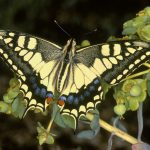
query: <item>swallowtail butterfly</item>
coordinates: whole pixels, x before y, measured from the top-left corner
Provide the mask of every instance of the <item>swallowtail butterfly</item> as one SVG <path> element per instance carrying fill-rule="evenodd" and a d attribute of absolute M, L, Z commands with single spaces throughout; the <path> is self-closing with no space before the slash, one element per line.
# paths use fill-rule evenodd
<path fill-rule="evenodd" d="M 87 112 L 94 109 L 101 100 L 103 95 L 100 79 L 102 79 L 108 83 L 113 85 L 118 83 L 133 71 L 144 62 L 148 61 L 150 54 L 150 48 L 149 43 L 141 41 L 121 41 L 111 42 L 89 46 L 83 48 L 77 49 L 75 40 L 73 39 L 68 40 L 66 45 L 62 47 L 50 42 L 43 39 L 26 34 L 12 31 L 6 31 L 0 30 L 0 56 L 7 65 L 14 71 L 18 78 L 20 82 L 20 90 L 24 93 L 24 98 L 27 103 L 27 107 L 26 112 L 30 109 L 38 108 L 44 111 L 48 105 L 48 101 L 53 99 L 58 92 L 58 105 L 61 109 L 61 115 L 68 115 L 73 117 L 75 121 Z"/>

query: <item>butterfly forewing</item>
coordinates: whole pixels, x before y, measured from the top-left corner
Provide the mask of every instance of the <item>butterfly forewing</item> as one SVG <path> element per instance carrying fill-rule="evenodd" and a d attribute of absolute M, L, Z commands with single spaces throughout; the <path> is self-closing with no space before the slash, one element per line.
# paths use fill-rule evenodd
<path fill-rule="evenodd" d="M 89 47 L 78 50 L 76 55 L 76 59 L 84 64 L 93 72 L 110 84 L 116 84 L 118 83 L 124 78 L 128 75 L 141 64 L 146 61 L 148 60 L 150 53 L 149 48 L 149 44 L 145 42 L 139 41 L 116 41 L 114 42 L 110 42 L 98 45 L 94 45 Z M 113 81 L 111 80 L 116 79 Z"/>

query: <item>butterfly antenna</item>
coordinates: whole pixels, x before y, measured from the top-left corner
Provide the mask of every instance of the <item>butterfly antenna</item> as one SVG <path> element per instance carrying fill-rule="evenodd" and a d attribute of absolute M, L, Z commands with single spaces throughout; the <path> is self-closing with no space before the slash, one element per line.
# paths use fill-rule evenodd
<path fill-rule="evenodd" d="M 54 21 L 59 28 L 67 35 L 71 38 L 71 36 L 67 31 L 63 29 L 63 26 L 62 28 L 56 20 L 54 20 Z"/>

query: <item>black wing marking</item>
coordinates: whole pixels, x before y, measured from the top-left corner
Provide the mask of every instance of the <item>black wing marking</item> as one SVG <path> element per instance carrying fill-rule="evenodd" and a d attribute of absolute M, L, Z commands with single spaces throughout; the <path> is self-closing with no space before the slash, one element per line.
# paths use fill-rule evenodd
<path fill-rule="evenodd" d="M 43 65 L 48 62 L 59 58 L 62 54 L 61 48 L 53 43 L 47 41 L 37 37 L 32 36 L 27 34 L 11 31 L 6 31 L 0 30 L 0 56 L 9 67 L 15 72 L 18 77 L 19 78 L 21 91 L 24 93 L 25 99 L 27 102 L 27 111 L 28 109 L 37 107 L 41 109 L 44 109 L 45 98 L 44 96 L 46 92 L 47 94 L 47 87 L 41 84 L 40 78 L 38 73 L 38 69 L 41 68 L 39 64 Z M 47 68 L 49 69 L 53 69 L 53 67 L 51 68 Z M 34 94 L 36 93 L 41 93 L 39 94 Z"/>
<path fill-rule="evenodd" d="M 13 50 L 17 47 L 23 49 L 27 49 L 29 51 L 38 52 L 42 54 L 42 58 L 47 62 L 51 60 L 53 60 L 57 58 L 61 55 L 61 50 L 62 48 L 55 44 L 51 42 L 45 40 L 41 38 L 37 37 L 24 33 L 13 31 L 9 31 L 0 30 L 0 39 L 3 40 L 4 44 L 8 45 L 6 46 Z"/>

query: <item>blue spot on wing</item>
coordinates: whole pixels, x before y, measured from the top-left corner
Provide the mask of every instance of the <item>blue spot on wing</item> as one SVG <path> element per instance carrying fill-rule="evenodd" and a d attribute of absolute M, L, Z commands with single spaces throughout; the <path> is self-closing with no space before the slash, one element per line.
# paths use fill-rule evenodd
<path fill-rule="evenodd" d="M 94 82 L 95 85 L 98 85 L 100 83 L 99 79 L 95 79 Z"/>
<path fill-rule="evenodd" d="M 37 87 L 35 90 L 35 94 L 38 95 L 40 94 L 40 88 Z"/>
<path fill-rule="evenodd" d="M 53 96 L 52 92 L 48 92 L 46 95 L 46 97 L 53 97 Z"/>
<path fill-rule="evenodd" d="M 37 87 L 37 83 L 33 83 L 32 86 L 33 89 L 36 89 Z"/>
<path fill-rule="evenodd" d="M 36 81 L 36 77 L 35 76 L 31 76 L 29 80 L 31 83 L 35 83 Z"/>
<path fill-rule="evenodd" d="M 84 96 L 82 95 L 80 95 L 79 100 L 82 101 L 84 100 Z"/>
<path fill-rule="evenodd" d="M 90 92 L 89 91 L 85 91 L 84 94 L 85 97 L 89 97 L 90 96 Z"/>
<path fill-rule="evenodd" d="M 78 105 L 79 101 L 80 100 L 76 97 L 75 96 L 74 103 L 76 105 Z"/>
<path fill-rule="evenodd" d="M 67 99 L 67 102 L 70 104 L 72 104 L 74 99 L 74 96 L 73 95 L 69 95 Z"/>
<path fill-rule="evenodd" d="M 89 91 L 93 92 L 94 90 L 95 92 L 95 87 L 91 85 L 89 88 Z"/>
<path fill-rule="evenodd" d="M 44 98 L 46 97 L 46 94 L 47 92 L 45 88 L 42 88 L 40 92 L 40 96 Z"/>
<path fill-rule="evenodd" d="M 64 96 L 62 96 L 58 99 L 66 101 L 66 97 Z"/>

